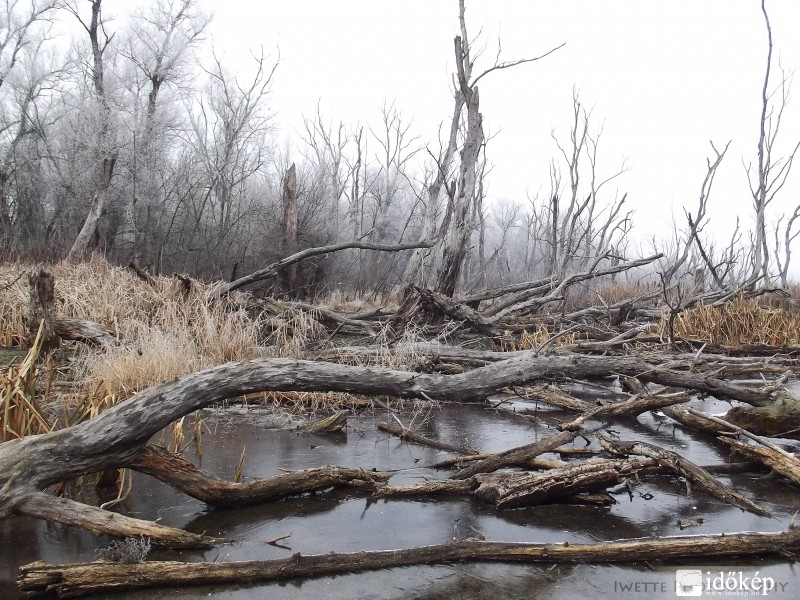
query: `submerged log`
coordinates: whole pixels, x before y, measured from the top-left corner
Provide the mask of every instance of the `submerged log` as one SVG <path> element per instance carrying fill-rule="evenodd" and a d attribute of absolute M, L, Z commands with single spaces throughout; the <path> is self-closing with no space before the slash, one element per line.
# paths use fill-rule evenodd
<path fill-rule="evenodd" d="M 637 441 L 620 441 L 598 434 L 597 438 L 599 443 L 607 450 L 615 454 L 629 455 L 634 454 L 648 457 L 653 459 L 663 466 L 668 468 L 692 482 L 697 484 L 716 497 L 739 508 L 763 516 L 770 516 L 769 511 L 730 488 L 721 484 L 702 468 L 672 452 L 648 443 Z"/>
<path fill-rule="evenodd" d="M 332 415 L 316 421 L 307 425 L 302 429 L 309 433 L 335 433 L 342 432 L 347 424 L 347 411 L 338 411 Z"/>
<path fill-rule="evenodd" d="M 220 480 L 197 468 L 194 464 L 160 447 L 148 444 L 132 459 L 125 466 L 154 477 L 191 496 L 218 508 L 241 507 L 335 487 L 351 487 L 371 491 L 390 478 L 388 474 L 333 466 L 314 468 L 282 474 L 272 477 L 239 483 Z"/>
<path fill-rule="evenodd" d="M 464 455 L 473 455 L 478 454 L 476 450 L 450 443 L 432 439 L 410 430 L 400 423 L 396 425 L 380 421 L 377 425 L 377 430 L 394 435 L 402 439 L 433 448 Z"/>
<path fill-rule="evenodd" d="M 99 562 L 53 565 L 37 562 L 21 567 L 17 586 L 23 591 L 55 591 L 61 598 L 145 588 L 228 584 L 240 586 L 244 584 L 326 576 L 408 566 L 484 561 L 555 564 L 561 563 L 574 564 L 593 562 L 629 563 L 655 560 L 670 561 L 696 559 L 710 560 L 741 556 L 752 558 L 758 556 L 783 555 L 800 550 L 800 528 L 790 528 L 786 531 L 774 533 L 748 532 L 698 536 L 672 536 L 656 538 L 625 539 L 595 543 L 532 544 L 465 540 L 460 542 L 416 548 L 349 553 L 333 553 L 313 555 L 296 554 L 286 559 L 224 563 L 147 562 L 136 564 Z"/>
<path fill-rule="evenodd" d="M 719 440 L 730 446 L 737 452 L 748 458 L 755 459 L 766 465 L 781 475 L 800 485 L 800 459 L 795 456 L 787 456 L 786 453 L 780 453 L 771 448 L 749 444 L 735 439 L 720 436 Z"/>
<path fill-rule="evenodd" d="M 64 498 L 55 497 L 45 493 L 36 491 L 29 494 L 16 508 L 17 513 L 73 526 L 78 526 L 97 535 L 107 535 L 119 537 L 148 537 L 154 546 L 174 548 L 208 548 L 222 541 L 214 538 L 160 525 L 156 523 L 133 518 Z"/>

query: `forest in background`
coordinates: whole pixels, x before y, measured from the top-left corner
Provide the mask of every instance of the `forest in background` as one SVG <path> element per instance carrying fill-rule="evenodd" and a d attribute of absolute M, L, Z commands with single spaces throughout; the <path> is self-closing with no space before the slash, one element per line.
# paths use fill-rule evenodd
<path fill-rule="evenodd" d="M 792 77 L 776 61 L 766 5 L 761 5 L 767 33 L 758 151 L 747 166 L 753 209 L 727 241 L 708 234 L 707 209 L 717 169 L 726 156 L 728 145 L 711 143 L 707 165 L 698 165 L 698 195 L 676 217 L 675 230 L 644 245 L 632 241 L 631 231 L 638 217 L 628 207 L 621 177 L 629 168 L 624 162 L 610 172 L 600 170 L 602 122 L 574 92 L 569 134 L 549 140 L 555 151 L 547 182 L 530 182 L 542 191 L 519 202 L 487 202 L 485 184 L 491 168 L 491 140 L 486 139 L 477 83 L 503 69 L 520 68 L 559 50 L 544 47 L 536 57 L 474 56 L 460 4 L 461 34 L 453 59 L 453 112 L 444 118 L 437 142 L 429 143 L 411 134 L 411 118 L 392 102 L 384 105 L 380 122 L 361 125 L 338 122 L 320 111 L 307 117 L 295 151 L 277 147 L 269 94 L 281 58 L 256 48 L 248 65 L 226 64 L 207 36 L 210 19 L 195 0 L 154 0 L 107 19 L 103 0 L 5 0 L 0 23 L 0 242 L 5 258 L 31 260 L 81 259 L 96 251 L 115 264 L 135 263 L 153 274 L 178 272 L 209 280 L 232 279 L 302 249 L 350 241 L 391 244 L 433 241 L 435 246 L 395 254 L 350 250 L 306 261 L 278 290 L 300 298 L 341 290 L 360 294 L 391 291 L 399 283 L 423 285 L 452 296 L 456 288 L 465 292 L 612 266 L 646 253 L 663 253 L 656 266 L 635 276 L 671 284 L 682 281 L 723 288 L 757 279 L 767 285 L 786 286 L 800 206 L 788 215 L 773 214 L 771 204 L 788 179 L 797 146 L 780 155 L 777 144 Z"/>

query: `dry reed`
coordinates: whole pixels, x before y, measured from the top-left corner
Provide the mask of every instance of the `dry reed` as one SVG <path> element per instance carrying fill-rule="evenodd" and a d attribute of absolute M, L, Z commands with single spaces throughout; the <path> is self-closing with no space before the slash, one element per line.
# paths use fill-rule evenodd
<path fill-rule="evenodd" d="M 738 297 L 730 302 L 718 307 L 700 304 L 677 315 L 674 323 L 675 335 L 679 337 L 706 340 L 712 343 L 730 346 L 740 346 L 749 344 L 800 345 L 800 313 L 780 308 L 763 307 L 757 300 Z M 658 330 L 660 335 L 667 337 L 668 315 L 664 315 L 659 323 Z"/>
<path fill-rule="evenodd" d="M 539 323 L 537 327 L 530 330 L 524 330 L 516 337 L 511 331 L 505 330 L 502 338 L 500 338 L 499 343 L 493 343 L 496 349 L 503 352 L 523 350 L 537 350 L 542 348 L 546 345 L 556 347 L 574 344 L 576 341 L 576 335 L 574 332 L 562 334 L 552 334 L 544 323 Z"/>
<path fill-rule="evenodd" d="M 51 431 L 52 426 L 36 401 L 36 388 L 38 376 L 37 361 L 42 343 L 44 327 L 40 326 L 33 345 L 23 360 L 19 365 L 10 365 L 0 373 L 0 441 L 22 437 Z"/>
<path fill-rule="evenodd" d="M 98 322 L 120 340 L 121 344 L 102 352 L 90 351 L 80 352 L 75 375 L 88 391 L 103 383 L 114 394 L 123 398 L 151 385 L 218 364 L 253 358 L 262 353 L 259 341 L 262 323 L 260 318 L 250 316 L 244 309 L 244 295 L 234 293 L 225 306 L 220 303 L 208 305 L 204 296 L 208 286 L 196 281 L 188 295 L 182 293 L 179 282 L 169 277 L 155 277 L 153 285 L 143 282 L 131 271 L 110 265 L 98 258 L 76 265 L 62 263 L 48 267 L 56 279 L 56 314 Z M 0 342 L 17 346 L 24 341 L 28 294 L 26 278 L 22 278 L 0 293 Z M 10 280 L 25 266 L 4 264 L 0 269 L 0 281 Z"/>

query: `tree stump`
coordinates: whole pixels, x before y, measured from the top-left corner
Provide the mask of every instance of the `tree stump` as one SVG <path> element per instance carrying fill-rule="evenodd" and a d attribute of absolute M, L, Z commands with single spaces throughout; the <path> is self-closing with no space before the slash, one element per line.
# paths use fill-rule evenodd
<path fill-rule="evenodd" d="M 55 298 L 55 283 L 53 275 L 40 269 L 38 274 L 32 274 L 28 276 L 30 289 L 29 296 L 29 316 L 27 326 L 28 331 L 27 342 L 29 348 L 33 345 L 40 327 L 43 327 L 41 347 L 41 352 L 46 352 L 60 345 L 60 337 L 54 332 Z"/>

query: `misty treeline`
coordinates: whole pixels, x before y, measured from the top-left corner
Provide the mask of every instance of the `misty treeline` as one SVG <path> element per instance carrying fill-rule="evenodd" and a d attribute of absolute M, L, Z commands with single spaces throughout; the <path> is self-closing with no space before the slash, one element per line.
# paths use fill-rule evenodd
<path fill-rule="evenodd" d="M 477 84 L 501 69 L 525 69 L 559 48 L 538 49 L 539 56 L 503 61 L 474 56 L 467 33 L 464 2 L 458 2 L 460 34 L 454 41 L 453 113 L 443 115 L 441 128 L 426 140 L 412 134 L 412 116 L 387 101 L 378 123 L 342 123 L 320 109 L 306 117 L 300 138 L 281 148 L 270 106 L 270 92 L 281 64 L 278 52 L 254 49 L 247 61 L 228 62 L 207 36 L 210 19 L 195 0 L 153 0 L 128 4 L 106 0 L 1 0 L 0 5 L 0 224 L 3 255 L 7 258 L 80 260 L 97 251 L 116 264 L 134 262 L 154 273 L 185 272 L 208 279 L 232 279 L 300 249 L 352 240 L 390 244 L 435 240 L 435 246 L 395 254 L 352 250 L 310 260 L 299 267 L 299 296 L 341 288 L 352 291 L 389 290 L 400 282 L 429 286 L 448 294 L 612 266 L 655 250 L 666 255 L 649 275 L 669 283 L 685 277 L 721 288 L 750 280 L 785 284 L 798 211 L 784 216 L 769 213 L 770 204 L 789 174 L 794 155 L 772 156 L 786 101 L 788 80 L 771 76 L 772 34 L 762 96 L 761 132 L 757 155 L 745 159 L 753 196 L 753 228 L 742 226 L 725 243 L 706 234 L 706 211 L 716 170 L 728 151 L 725 145 L 711 146 L 708 163 L 697 167 L 697 197 L 689 199 L 672 236 L 649 244 L 633 243 L 630 233 L 634 220 L 624 192 L 625 163 L 608 172 L 600 170 L 602 121 L 592 116 L 577 93 L 557 121 L 569 116 L 570 128 L 546 141 L 554 149 L 547 182 L 530 181 L 529 189 L 541 190 L 520 201 L 486 202 L 492 143 L 485 135 Z"/>

